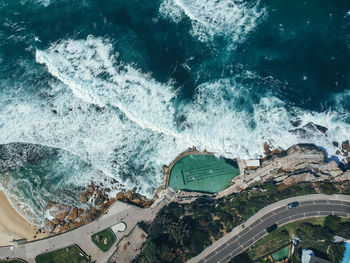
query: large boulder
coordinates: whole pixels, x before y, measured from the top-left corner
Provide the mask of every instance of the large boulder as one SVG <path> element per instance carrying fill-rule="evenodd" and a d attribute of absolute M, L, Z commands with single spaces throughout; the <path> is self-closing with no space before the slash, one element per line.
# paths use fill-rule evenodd
<path fill-rule="evenodd" d="M 74 208 L 73 208 L 71 212 L 70 212 L 68 216 L 68 220 L 72 220 L 71 221 L 75 220 L 78 216 L 78 208 L 76 207 Z"/>
<path fill-rule="evenodd" d="M 88 196 L 92 196 L 94 193 L 95 187 L 91 185 L 89 185 L 86 191 L 86 193 Z"/>
<path fill-rule="evenodd" d="M 44 232 L 51 233 L 55 228 L 55 224 L 51 221 L 49 219 L 45 218 L 44 224 L 43 228 L 42 228 Z"/>
<path fill-rule="evenodd" d="M 349 141 L 347 140 L 343 142 L 342 143 L 342 148 L 343 152 L 350 152 L 350 148 Z"/>
<path fill-rule="evenodd" d="M 80 199 L 81 203 L 85 204 L 86 202 L 87 204 L 88 199 L 85 193 L 81 193 L 83 194 L 80 194 Z"/>
<path fill-rule="evenodd" d="M 71 208 L 72 207 L 68 205 L 58 204 L 54 204 L 50 207 L 49 212 L 49 214 L 53 217 L 59 220 L 61 220 L 65 219 L 69 212 L 70 212 Z"/>

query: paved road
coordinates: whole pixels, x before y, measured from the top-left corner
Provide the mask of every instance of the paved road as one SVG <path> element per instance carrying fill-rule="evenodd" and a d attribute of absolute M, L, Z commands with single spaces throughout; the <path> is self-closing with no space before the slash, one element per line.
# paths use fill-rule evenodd
<path fill-rule="evenodd" d="M 350 218 L 350 196 L 335 195 L 331 196 L 317 195 L 309 195 L 311 196 L 296 197 L 281 201 L 276 204 L 271 205 L 263 209 L 265 211 L 259 211 L 255 216 L 254 220 L 249 220 L 244 224 L 245 228 L 241 225 L 206 249 L 200 254 L 188 262 L 190 263 L 194 262 L 207 263 L 223 263 L 228 261 L 245 250 L 250 246 L 267 234 L 266 228 L 277 222 L 278 226 L 301 219 L 331 215 L 337 215 L 341 217 Z M 287 204 L 292 201 L 299 201 L 300 206 L 290 209 L 287 208 Z"/>

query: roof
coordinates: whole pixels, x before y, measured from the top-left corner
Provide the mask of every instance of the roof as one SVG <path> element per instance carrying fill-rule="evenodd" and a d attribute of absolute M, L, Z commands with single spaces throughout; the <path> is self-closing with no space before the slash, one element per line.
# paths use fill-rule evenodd
<path fill-rule="evenodd" d="M 302 263 L 310 263 L 311 257 L 314 256 L 314 252 L 311 250 L 307 249 L 303 249 L 302 252 Z"/>
<path fill-rule="evenodd" d="M 259 167 L 260 165 L 260 160 L 258 159 L 254 160 L 246 160 L 245 162 L 247 166 L 248 167 Z"/>

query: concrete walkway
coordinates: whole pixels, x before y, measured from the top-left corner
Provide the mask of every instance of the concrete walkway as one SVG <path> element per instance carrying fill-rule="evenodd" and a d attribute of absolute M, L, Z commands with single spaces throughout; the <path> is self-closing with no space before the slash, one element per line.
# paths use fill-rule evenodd
<path fill-rule="evenodd" d="M 247 229 L 254 225 L 254 226 L 261 222 L 263 217 L 266 218 L 275 210 L 283 207 L 284 208 L 290 203 L 295 201 L 302 202 L 313 202 L 317 203 L 318 200 L 335 201 L 341 201 L 349 203 L 350 201 L 350 195 L 333 195 L 313 194 L 311 195 L 299 196 L 286 199 L 280 201 L 263 208 L 245 222 L 242 224 L 234 228 L 231 232 L 227 234 L 223 237 L 215 242 L 195 257 L 188 261 L 188 263 L 206 262 L 210 262 L 211 255 L 213 255 L 215 251 L 220 251 L 222 247 L 227 246 L 226 243 L 230 244 L 237 236 L 242 236 L 243 231 L 244 233 Z M 254 238 L 254 241 L 249 244 L 249 245 L 244 247 L 242 251 L 246 249 L 264 236 L 265 235 L 260 235 L 259 238 Z M 285 224 L 290 222 L 294 220 L 291 218 L 290 220 L 286 220 L 284 224 Z M 325 216 L 324 214 L 319 216 Z M 309 217 L 315 217 L 314 215 Z M 300 218 L 298 219 L 295 220 L 300 220 Z M 226 256 L 230 254 L 224 255 Z"/>
<path fill-rule="evenodd" d="M 118 240 L 129 233 L 136 225 L 139 221 L 152 221 L 160 209 L 171 201 L 165 194 L 163 198 L 149 208 L 146 209 L 140 208 L 117 201 L 113 206 L 120 209 L 111 208 L 107 213 L 107 214 L 95 221 L 74 230 L 58 235 L 44 239 L 26 243 L 22 245 L 17 245 L 2 247 L 0 247 L 0 259 L 11 258 L 21 258 L 31 263 L 35 263 L 35 257 L 40 254 L 60 249 L 76 244 L 85 252 L 92 257 L 92 260 L 101 263 L 105 263 L 115 250 L 113 247 L 107 252 L 103 252 L 91 241 L 91 235 L 104 229 L 112 226 L 120 222 L 126 223 L 127 227 L 126 231 L 121 233 L 117 238 Z"/>

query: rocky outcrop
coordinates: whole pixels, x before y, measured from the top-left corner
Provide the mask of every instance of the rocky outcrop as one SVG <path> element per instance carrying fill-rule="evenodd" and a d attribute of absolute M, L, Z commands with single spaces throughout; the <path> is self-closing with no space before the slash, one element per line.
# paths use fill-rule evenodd
<path fill-rule="evenodd" d="M 147 207 L 151 206 L 154 201 L 154 200 L 148 198 L 138 193 L 136 193 L 136 189 L 134 188 L 132 191 L 128 190 L 129 191 L 123 190 L 116 195 L 116 200 L 119 200 L 137 205 L 143 207 Z"/>
<path fill-rule="evenodd" d="M 350 179 L 350 171 L 349 175 L 341 170 L 336 162 L 327 159 L 323 151 L 315 146 L 310 144 L 302 144 L 293 146 L 286 150 L 265 157 L 261 159 L 261 166 L 254 170 L 246 170 L 238 176 L 234 178 L 230 187 L 219 194 L 218 198 L 230 193 L 238 192 L 248 187 L 258 183 L 260 184 L 268 180 L 273 180 L 279 184 L 290 185 L 301 182 L 310 182 L 331 181 L 338 182 Z"/>
<path fill-rule="evenodd" d="M 43 228 L 41 229 L 45 232 L 50 233 L 54 230 L 55 227 L 55 224 L 51 221 L 49 219 L 45 219 Z"/>
<path fill-rule="evenodd" d="M 61 204 L 57 204 L 52 202 L 48 204 L 49 210 L 49 214 L 53 217 L 59 220 L 61 220 L 65 219 L 69 212 L 70 212 L 71 208 L 71 206 Z"/>
<path fill-rule="evenodd" d="M 88 199 L 85 193 L 81 193 L 83 194 L 80 194 L 80 201 L 83 205 L 84 204 L 88 202 Z"/>
<path fill-rule="evenodd" d="M 63 233 L 86 224 L 100 217 L 116 200 L 115 198 L 109 198 L 108 194 L 111 190 L 108 188 L 104 189 L 91 183 L 86 189 L 85 191 L 80 194 L 79 199 L 82 205 L 90 207 L 86 210 L 82 208 L 76 207 L 73 208 L 70 206 L 62 204 L 58 204 L 55 202 L 49 202 L 47 207 L 50 215 L 55 219 L 51 221 L 47 219 L 45 221 L 45 226 L 46 232 L 49 232 L 53 234 Z"/>
<path fill-rule="evenodd" d="M 71 221 L 75 220 L 78 216 L 78 208 L 76 207 L 74 208 L 73 208 L 71 212 L 69 214 L 67 218 L 67 219 Z"/>

